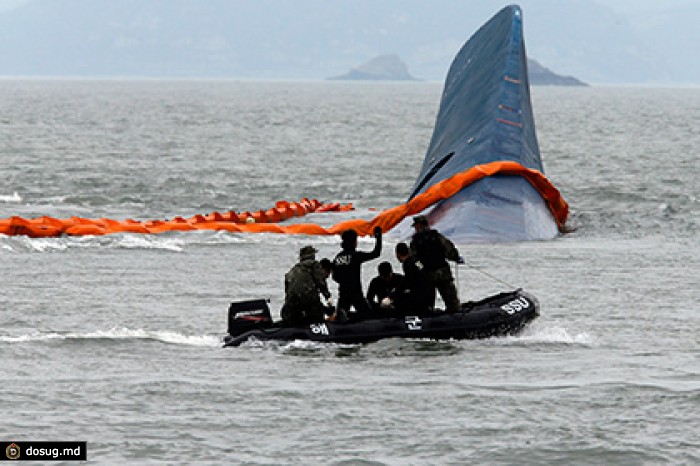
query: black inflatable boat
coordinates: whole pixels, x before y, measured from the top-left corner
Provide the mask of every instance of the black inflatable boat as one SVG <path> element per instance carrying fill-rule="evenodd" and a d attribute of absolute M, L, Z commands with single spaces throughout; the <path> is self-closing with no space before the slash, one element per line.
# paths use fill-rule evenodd
<path fill-rule="evenodd" d="M 531 321 L 539 315 L 539 303 L 533 296 L 519 289 L 515 291 L 497 294 L 479 301 L 462 303 L 461 312 L 451 313 L 436 313 L 428 315 L 405 315 L 344 323 L 322 322 L 296 327 L 285 327 L 273 322 L 267 300 L 262 299 L 232 303 L 229 308 L 228 325 L 228 335 L 224 337 L 224 346 L 238 346 L 249 339 L 290 341 L 299 340 L 353 344 L 374 342 L 386 338 L 473 339 L 516 334 Z"/>

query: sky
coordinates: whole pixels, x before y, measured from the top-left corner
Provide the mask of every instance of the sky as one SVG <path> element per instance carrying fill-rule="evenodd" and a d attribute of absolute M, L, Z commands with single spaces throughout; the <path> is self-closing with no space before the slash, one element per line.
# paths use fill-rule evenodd
<path fill-rule="evenodd" d="M 632 9 L 648 11 L 655 11 L 661 9 L 662 7 L 687 4 L 700 4 L 700 0 L 595 0 L 595 2 L 620 12 Z M 30 0 L 0 0 L 0 10 L 4 9 L 13 8 Z"/>
<path fill-rule="evenodd" d="M 700 5 L 700 0 L 593 0 L 597 3 L 622 13 L 629 10 L 646 11 L 657 11 L 668 6 L 672 6 L 688 4 L 693 4 Z M 30 0 L 0 0 L 0 11 L 3 10 L 13 8 L 29 1 Z M 503 4 L 509 3 L 505 0 Z M 517 4 L 517 1 L 512 2 Z M 566 0 L 561 0 L 565 2 Z"/>
<path fill-rule="evenodd" d="M 653 12 L 670 7 L 674 7 L 686 5 L 700 5 L 700 0 L 593 0 L 599 4 L 605 6 L 621 13 L 632 10 Z"/>
<path fill-rule="evenodd" d="M 441 80 L 457 50 L 472 33 L 501 7 L 511 2 L 523 5 L 527 55 L 558 74 L 573 76 L 591 84 L 700 85 L 700 37 L 694 16 L 700 16 L 700 0 L 437 0 L 430 2 L 391 0 L 303 0 L 303 4 L 290 0 L 171 0 L 101 0 L 35 0 L 34 8 L 17 8 L 33 0 L 0 0 L 0 76 L 76 76 L 215 77 L 277 79 L 319 79 L 341 75 L 381 54 L 397 54 L 407 63 L 410 74 L 422 79 Z"/>
<path fill-rule="evenodd" d="M 26 2 L 28 0 L 0 0 L 0 10 L 2 10 L 12 8 Z"/>

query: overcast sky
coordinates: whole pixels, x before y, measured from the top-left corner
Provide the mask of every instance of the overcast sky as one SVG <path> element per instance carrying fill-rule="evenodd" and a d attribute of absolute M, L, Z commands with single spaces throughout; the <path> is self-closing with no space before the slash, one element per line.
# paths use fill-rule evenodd
<path fill-rule="evenodd" d="M 380 54 L 397 54 L 407 64 L 412 75 L 426 80 L 441 80 L 459 47 L 476 29 L 508 2 L 523 5 L 528 55 L 559 74 L 572 75 L 591 84 L 700 85 L 700 73 L 700 33 L 695 23 L 700 14 L 700 0 L 436 0 L 429 2 L 418 0 L 216 0 L 0 0 L 0 72 L 8 76 L 88 76 L 211 77 L 278 79 L 318 79 L 340 75 Z M 13 9 L 33 1 L 33 8 Z"/>
<path fill-rule="evenodd" d="M 700 4 L 700 0 L 593 0 L 597 3 L 608 7 L 617 11 L 623 12 L 627 10 L 645 10 L 650 11 L 659 10 L 671 6 L 686 4 Z M 0 0 L 0 10 L 15 7 L 31 0 Z M 509 3 L 517 3 L 517 1 L 512 2 L 504 1 L 504 6 Z M 256 0 L 250 0 L 252 3 Z M 565 2 L 568 0 L 561 0 Z"/>
<path fill-rule="evenodd" d="M 14 7 L 22 3 L 24 3 L 28 0 L 0 0 L 0 10 Z"/>
<path fill-rule="evenodd" d="M 664 9 L 671 7 L 680 6 L 687 4 L 700 4 L 700 0 L 593 0 L 597 3 L 623 13 L 630 10 L 643 10 L 652 11 Z"/>

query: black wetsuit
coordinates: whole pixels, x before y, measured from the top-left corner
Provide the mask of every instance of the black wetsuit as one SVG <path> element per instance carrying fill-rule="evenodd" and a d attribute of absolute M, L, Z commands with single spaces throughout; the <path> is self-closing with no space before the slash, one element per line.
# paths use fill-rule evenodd
<path fill-rule="evenodd" d="M 367 293 L 367 299 L 373 311 L 381 311 L 381 303 L 383 299 L 388 297 L 395 302 L 403 287 L 404 276 L 400 274 L 392 273 L 391 278 L 387 281 L 384 277 L 378 276 L 372 279 L 369 285 Z"/>
<path fill-rule="evenodd" d="M 422 265 L 413 256 L 406 258 L 402 264 L 404 275 L 403 285 L 400 292 L 397 296 L 396 307 L 404 314 L 417 314 L 419 315 L 433 312 L 435 297 L 435 288 L 430 279 L 425 272 Z"/>
<path fill-rule="evenodd" d="M 361 267 L 364 262 L 378 258 L 381 253 L 382 243 L 381 234 L 376 239 L 375 248 L 370 252 L 357 251 L 353 248 L 346 248 L 336 255 L 333 261 L 333 268 L 332 277 L 338 284 L 338 299 L 337 308 L 347 314 L 351 308 L 355 309 L 356 315 L 352 319 L 359 319 L 366 318 L 370 312 L 370 308 L 362 290 L 361 271 Z"/>

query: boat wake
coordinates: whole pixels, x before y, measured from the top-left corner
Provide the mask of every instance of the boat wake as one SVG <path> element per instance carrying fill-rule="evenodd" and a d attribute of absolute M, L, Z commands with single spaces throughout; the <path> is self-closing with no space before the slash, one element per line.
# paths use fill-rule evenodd
<path fill-rule="evenodd" d="M 270 340 L 264 341 L 253 338 L 243 343 L 238 347 L 253 350 L 261 350 L 289 356 L 320 358 L 329 357 L 333 358 L 370 359 L 392 357 L 430 357 L 456 354 L 464 351 L 457 341 L 443 340 L 392 338 L 368 344 L 345 344 L 330 342 L 322 342 L 305 340 L 283 341 Z"/>
<path fill-rule="evenodd" d="M 595 346 L 596 340 L 586 332 L 573 333 L 563 327 L 548 325 L 527 328 L 517 335 L 496 336 L 478 341 L 460 340 L 445 340 L 393 338 L 367 344 L 344 344 L 303 340 L 284 341 L 251 339 L 241 344 L 239 348 L 266 350 L 289 355 L 319 357 L 330 355 L 339 357 L 368 356 L 396 357 L 407 356 L 440 356 L 473 351 L 474 345 L 498 347 L 527 346 L 575 346 L 590 347 Z"/>
<path fill-rule="evenodd" d="M 278 341 L 280 340 L 262 340 L 255 338 L 251 338 L 239 345 L 241 348 L 269 350 L 287 354 L 297 354 L 301 355 L 306 354 L 311 355 L 315 354 L 320 355 L 328 353 L 334 353 L 339 350 L 352 352 L 362 347 L 362 344 L 345 344 L 330 342 L 322 342 L 306 340 Z"/>
<path fill-rule="evenodd" d="M 40 332 L 17 335 L 0 335 L 0 343 L 23 343 L 44 342 L 53 340 L 58 341 L 101 340 L 150 340 L 170 344 L 205 347 L 221 347 L 221 337 L 213 335 L 186 335 L 178 332 L 166 331 L 154 331 L 142 329 L 132 329 L 124 327 L 115 327 L 108 330 L 98 330 L 93 332 L 77 333 Z"/>
<path fill-rule="evenodd" d="M 572 333 L 565 328 L 554 325 L 534 325 L 524 329 L 518 336 L 507 336 L 499 338 L 493 338 L 489 340 L 494 344 L 506 346 L 513 345 L 525 346 L 542 345 L 542 346 L 553 345 L 579 346 L 590 347 L 595 346 L 597 340 L 586 332 Z"/>

